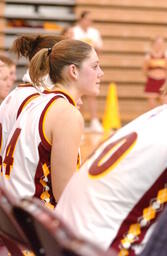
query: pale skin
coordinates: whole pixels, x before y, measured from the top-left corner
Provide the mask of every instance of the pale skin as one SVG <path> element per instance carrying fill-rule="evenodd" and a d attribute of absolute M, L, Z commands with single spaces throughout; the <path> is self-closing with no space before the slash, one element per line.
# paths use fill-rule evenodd
<path fill-rule="evenodd" d="M 1 78 L 0 76 L 1 84 L 1 95 L 0 97 L 2 101 L 5 97 L 6 97 L 13 87 L 14 83 L 16 79 L 16 66 L 15 64 L 11 65 L 10 66 L 6 64 L 1 61 L 0 62 L 0 70 Z"/>
<path fill-rule="evenodd" d="M 51 151 L 51 174 L 52 188 L 55 199 L 58 201 L 62 192 L 67 184 L 67 183 L 72 175 L 76 170 L 78 152 L 80 145 L 81 137 L 83 133 L 84 125 L 84 121 L 82 116 L 79 110 L 68 102 L 63 99 L 57 99 L 47 113 L 44 128 L 47 139 L 49 140 L 52 146 Z M 103 72 L 100 67 L 98 57 L 93 48 L 89 58 L 86 59 L 79 68 L 72 64 L 64 68 L 63 74 L 64 80 L 57 87 L 64 90 L 70 94 L 77 103 L 83 95 L 97 95 L 99 92 L 100 84 L 100 80 L 103 75 Z"/>
<path fill-rule="evenodd" d="M 7 96 L 10 91 L 11 87 L 10 86 L 9 79 L 10 71 L 9 73 L 9 68 L 7 66 L 3 65 L 1 65 L 0 68 L 0 100 L 2 101 Z"/>
<path fill-rule="evenodd" d="M 68 181 L 76 169 L 77 163 L 78 150 L 80 146 L 80 141 L 83 130 L 84 124 L 83 119 L 79 111 L 71 105 L 71 106 L 67 103 L 60 99 L 51 110 L 48 114 L 46 123 L 50 121 L 50 126 L 46 127 L 46 131 L 52 142 L 51 159 L 51 172 L 52 188 L 55 199 L 58 200 L 62 192 Z M 56 115 L 56 121 L 53 117 L 53 115 Z"/>
<path fill-rule="evenodd" d="M 11 89 L 13 87 L 14 83 L 16 80 L 16 65 L 12 65 L 10 66 L 9 67 L 10 74 L 9 78 Z"/>

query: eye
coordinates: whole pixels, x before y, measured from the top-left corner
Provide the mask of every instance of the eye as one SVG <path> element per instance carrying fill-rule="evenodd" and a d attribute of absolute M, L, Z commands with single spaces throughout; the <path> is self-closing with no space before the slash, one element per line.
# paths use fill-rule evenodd
<path fill-rule="evenodd" d="M 98 67 L 98 64 L 96 64 L 92 67 L 95 69 L 99 68 Z"/>

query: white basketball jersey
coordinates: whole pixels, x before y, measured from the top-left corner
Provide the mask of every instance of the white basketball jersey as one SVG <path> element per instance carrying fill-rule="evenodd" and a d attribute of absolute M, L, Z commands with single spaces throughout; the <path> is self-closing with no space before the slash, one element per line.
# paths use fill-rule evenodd
<path fill-rule="evenodd" d="M 17 118 L 26 105 L 32 100 L 36 97 L 39 96 L 39 92 L 30 84 L 21 84 L 12 91 L 11 91 L 9 95 L 5 98 L 0 106 L 0 155 L 2 155 L 5 147 L 7 139 L 12 129 Z"/>
<path fill-rule="evenodd" d="M 167 173 L 166 169 L 167 165 L 167 105 L 163 105 L 143 115 L 119 130 L 113 135 L 101 144 L 98 148 L 81 167 L 79 171 L 74 174 L 64 191 L 56 208 L 55 211 L 71 228 L 74 232 L 83 238 L 95 243 L 105 249 L 112 247 L 118 252 L 118 255 L 133 255 L 134 251 L 137 247 L 143 241 L 145 234 L 162 210 L 164 205 L 167 201 Z"/>
<path fill-rule="evenodd" d="M 30 197 L 34 196 L 39 198 L 45 202 L 49 206 L 55 206 L 56 203 L 52 193 L 51 182 L 50 163 L 51 145 L 46 137 L 43 129 L 44 125 L 45 119 L 46 114 L 50 106 L 54 103 L 56 99 L 62 97 L 69 101 L 70 103 L 75 104 L 69 96 L 62 92 L 54 93 L 42 94 L 37 98 L 30 102 L 23 112 L 19 116 L 8 139 L 6 148 L 5 148 L 2 161 L 1 180 L 1 184 L 8 190 L 16 196 L 21 197 Z"/>
<path fill-rule="evenodd" d="M 103 45 L 102 39 L 100 34 L 98 30 L 96 28 L 90 27 L 86 30 L 88 31 L 83 30 L 80 26 L 77 25 L 73 27 L 73 35 L 74 39 L 83 41 L 90 44 L 91 45 L 96 49 L 97 47 L 97 49 L 101 49 Z"/>

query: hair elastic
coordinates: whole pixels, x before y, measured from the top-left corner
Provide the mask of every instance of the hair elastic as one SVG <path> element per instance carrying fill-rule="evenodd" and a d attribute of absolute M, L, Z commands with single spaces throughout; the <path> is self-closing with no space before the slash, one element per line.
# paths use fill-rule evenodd
<path fill-rule="evenodd" d="M 48 48 L 48 54 L 47 52 L 48 56 L 49 56 L 52 50 L 52 48 Z"/>

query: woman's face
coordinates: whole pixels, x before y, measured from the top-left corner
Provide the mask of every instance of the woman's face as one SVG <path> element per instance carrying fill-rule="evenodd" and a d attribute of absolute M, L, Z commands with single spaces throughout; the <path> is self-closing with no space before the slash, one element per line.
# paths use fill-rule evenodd
<path fill-rule="evenodd" d="M 12 85 L 13 85 L 16 80 L 16 67 L 17 66 L 13 65 L 9 67 L 10 71 L 10 78 Z"/>
<path fill-rule="evenodd" d="M 162 52 L 165 51 L 165 43 L 163 38 L 159 37 L 160 38 L 157 38 L 153 44 L 153 47 L 154 51 L 158 52 Z"/>
<path fill-rule="evenodd" d="M 101 78 L 104 74 L 101 68 L 100 68 L 98 56 L 93 48 L 89 56 L 90 57 L 83 61 L 83 62 L 79 70 L 79 77 L 78 79 L 81 92 L 82 95 L 95 96 L 99 94 L 100 90 L 100 82 Z"/>
<path fill-rule="evenodd" d="M 10 74 L 9 69 L 6 65 L 5 67 L 0 68 L 0 99 L 2 100 L 7 96 L 10 91 L 11 87 L 9 82 L 9 78 Z"/>

